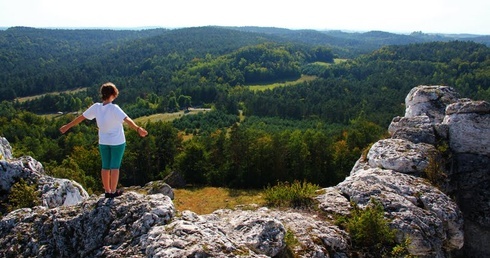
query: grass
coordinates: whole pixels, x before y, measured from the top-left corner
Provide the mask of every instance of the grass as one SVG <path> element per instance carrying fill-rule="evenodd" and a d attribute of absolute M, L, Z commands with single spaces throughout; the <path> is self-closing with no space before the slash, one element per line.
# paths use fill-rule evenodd
<path fill-rule="evenodd" d="M 196 114 L 200 112 L 206 112 L 210 110 L 208 109 L 190 109 L 188 113 L 187 114 L 182 110 L 177 112 L 169 113 L 160 113 L 147 116 L 144 116 L 133 119 L 136 123 L 141 123 L 143 124 L 149 121 L 153 123 L 154 122 L 162 121 L 165 122 L 170 122 L 181 117 L 185 115 L 194 114 Z"/>
<path fill-rule="evenodd" d="M 62 93 L 71 94 L 86 90 L 88 88 L 86 87 L 84 88 L 79 88 L 77 89 L 64 91 L 60 92 L 56 92 L 46 93 L 38 95 L 23 97 L 17 98 L 16 100 L 20 103 L 31 100 L 47 95 L 57 95 Z"/>
<path fill-rule="evenodd" d="M 189 210 L 199 214 L 208 214 L 219 209 L 233 209 L 239 205 L 245 208 L 253 208 L 255 205 L 264 206 L 265 202 L 262 190 L 241 190 L 216 187 L 197 187 L 193 188 L 174 189 L 174 200 L 173 200 L 175 207 L 178 211 Z"/>
<path fill-rule="evenodd" d="M 314 76 L 306 75 L 302 75 L 300 78 L 294 81 L 290 81 L 278 82 L 270 84 L 256 85 L 252 85 L 248 86 L 249 89 L 255 91 L 264 91 L 270 89 L 268 90 L 278 87 L 289 86 L 293 86 L 306 81 L 311 81 L 316 79 L 318 77 Z"/>

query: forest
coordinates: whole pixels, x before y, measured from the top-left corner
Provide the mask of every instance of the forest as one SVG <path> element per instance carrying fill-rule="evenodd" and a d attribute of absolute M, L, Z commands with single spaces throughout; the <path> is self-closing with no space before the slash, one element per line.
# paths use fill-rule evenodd
<path fill-rule="evenodd" d="M 142 124 L 150 134 L 142 139 L 132 130 L 126 130 L 127 146 L 121 170 L 122 185 L 143 185 L 149 181 L 160 180 L 173 171 L 181 173 L 189 185 L 204 185 L 240 188 L 262 188 L 279 182 L 306 181 L 326 187 L 342 181 L 369 145 L 386 136 L 391 118 L 405 114 L 404 98 L 411 88 L 420 85 L 446 85 L 454 87 L 463 97 L 490 101 L 490 53 L 488 37 L 462 38 L 419 34 L 401 35 L 379 32 L 359 33 L 296 31 L 273 28 L 235 27 L 203 27 L 168 30 L 156 29 L 135 31 L 97 30 L 62 30 L 15 27 L 0 32 L 0 135 L 11 143 L 15 156 L 29 155 L 42 162 L 48 174 L 58 177 L 74 179 L 92 193 L 101 192 L 100 163 L 97 142 L 97 129 L 94 121 L 85 121 L 63 136 L 57 129 L 99 100 L 98 89 L 103 82 L 113 81 L 121 91 L 116 101 L 133 120 L 155 114 L 172 113 L 192 107 L 207 107 L 210 111 L 181 117 L 170 122 L 143 120 Z M 251 85 L 280 85 L 253 91 Z M 311 80 L 300 80 L 308 75 Z"/>

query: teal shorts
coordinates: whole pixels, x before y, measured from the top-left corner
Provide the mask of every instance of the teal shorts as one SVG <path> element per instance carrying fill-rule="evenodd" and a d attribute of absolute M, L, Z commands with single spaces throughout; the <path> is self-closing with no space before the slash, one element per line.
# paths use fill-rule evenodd
<path fill-rule="evenodd" d="M 113 169 L 118 169 L 120 168 L 125 149 L 126 145 L 126 143 L 124 143 L 120 145 L 107 145 L 99 144 L 99 149 L 101 157 L 102 163 L 102 169 L 106 170 Z"/>

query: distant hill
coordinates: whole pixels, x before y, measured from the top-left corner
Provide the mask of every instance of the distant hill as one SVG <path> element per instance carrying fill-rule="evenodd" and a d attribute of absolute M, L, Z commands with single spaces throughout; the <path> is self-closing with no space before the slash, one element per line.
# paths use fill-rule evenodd
<path fill-rule="evenodd" d="M 376 31 L 357 33 L 337 31 L 296 30 L 267 27 L 229 27 L 207 26 L 176 29 L 153 28 L 140 30 L 82 29 L 40 29 L 25 27 L 13 27 L 0 31 L 0 100 L 66 90 L 94 86 L 101 81 L 112 80 L 122 80 L 127 87 L 168 88 L 175 87 L 175 73 L 190 63 L 232 53 L 243 47 L 269 43 L 293 46 L 299 48 L 328 47 L 337 58 L 352 59 L 364 54 L 368 54 L 384 46 L 391 45 L 405 45 L 428 42 L 453 41 L 473 41 L 489 45 L 490 36 L 427 34 L 417 32 L 407 35 Z"/>
<path fill-rule="evenodd" d="M 318 30 L 292 30 L 280 28 L 268 27 L 230 27 L 238 30 L 279 36 L 292 41 L 302 42 L 312 44 L 321 44 L 331 46 L 334 50 L 349 49 L 344 54 L 356 55 L 357 54 L 369 52 L 385 45 L 403 45 L 408 44 L 441 41 L 445 42 L 454 40 L 471 41 L 478 43 L 483 43 L 490 47 L 490 35 L 454 34 L 427 34 L 420 32 L 416 32 L 409 34 L 398 34 L 380 31 L 358 32 L 346 32 L 338 30 L 316 31 Z"/>

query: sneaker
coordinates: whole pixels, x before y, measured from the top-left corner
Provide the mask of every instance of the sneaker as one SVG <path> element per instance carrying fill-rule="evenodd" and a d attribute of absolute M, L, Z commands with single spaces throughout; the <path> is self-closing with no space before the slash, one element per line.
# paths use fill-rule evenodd
<path fill-rule="evenodd" d="M 114 198 L 114 193 L 105 193 L 105 198 Z"/>
<path fill-rule="evenodd" d="M 116 190 L 116 192 L 112 193 L 112 196 L 115 197 L 121 196 L 123 194 L 123 190 Z"/>

